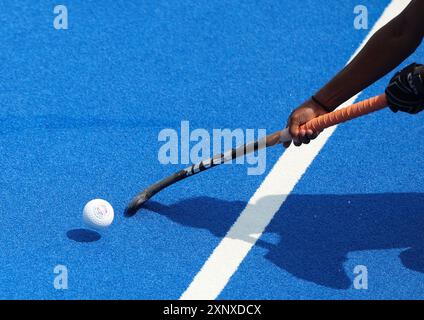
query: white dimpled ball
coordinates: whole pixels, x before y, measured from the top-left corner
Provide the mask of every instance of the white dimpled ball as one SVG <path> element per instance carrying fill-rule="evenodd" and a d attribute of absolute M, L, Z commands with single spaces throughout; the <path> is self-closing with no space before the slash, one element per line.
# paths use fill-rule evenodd
<path fill-rule="evenodd" d="M 114 211 L 112 206 L 107 201 L 100 199 L 95 199 L 88 202 L 85 206 L 83 210 L 83 219 L 86 224 L 91 227 L 96 228 L 105 228 L 111 225 L 113 221 L 114 217 Z"/>

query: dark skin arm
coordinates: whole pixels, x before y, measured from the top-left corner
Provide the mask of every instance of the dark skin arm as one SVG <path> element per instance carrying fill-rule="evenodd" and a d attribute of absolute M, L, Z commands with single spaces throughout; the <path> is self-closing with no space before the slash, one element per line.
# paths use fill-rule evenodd
<path fill-rule="evenodd" d="M 325 109 L 310 99 L 293 111 L 288 120 L 288 126 L 295 145 L 299 146 L 303 143 L 307 144 L 318 136 L 319 132 L 300 130 L 299 126 L 312 119 L 335 109 L 341 104 L 379 79 L 387 74 L 395 68 L 405 59 L 414 52 L 421 42 L 424 35 L 424 0 L 413 0 L 404 11 L 374 34 L 357 56 L 331 80 L 314 95 L 318 101 L 326 107 Z M 287 143 L 283 146 L 288 147 L 291 143 Z"/>

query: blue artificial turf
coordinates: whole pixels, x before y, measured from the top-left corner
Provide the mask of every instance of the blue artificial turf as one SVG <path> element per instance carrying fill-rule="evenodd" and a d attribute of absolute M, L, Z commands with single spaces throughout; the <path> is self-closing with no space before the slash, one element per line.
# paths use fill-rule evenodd
<path fill-rule="evenodd" d="M 157 158 L 159 148 L 158 135 L 163 128 L 179 129 L 182 120 L 189 120 L 191 128 L 204 128 L 210 132 L 215 128 L 265 128 L 270 132 L 281 128 L 290 112 L 343 66 L 370 30 L 355 30 L 352 25 L 354 1 L 220 1 L 216 0 L 133 2 L 114 0 L 63 3 L 69 8 L 69 30 L 53 29 L 55 2 L 7 1 L 0 3 L 1 38 L 0 111 L 0 226 L 0 298 L 90 299 L 175 299 L 180 296 L 233 223 L 283 151 L 277 148 L 267 153 L 267 167 L 264 176 L 246 176 L 246 166 L 238 165 L 217 168 L 174 186 L 160 194 L 133 218 L 123 218 L 123 209 L 133 195 L 150 184 L 185 166 L 181 165 L 161 165 Z M 418 138 L 423 131 L 421 115 L 414 117 L 383 112 L 345 124 L 335 132 L 220 296 L 224 299 L 301 298 L 423 298 L 422 201 L 422 149 Z M 92 198 L 104 198 L 112 204 L 116 213 L 114 224 L 107 230 L 96 232 L 84 230 L 82 208 Z M 352 271 L 357 263 L 369 266 L 369 290 L 359 292 L 351 287 Z M 69 290 L 56 290 L 53 285 L 56 265 L 65 265 L 69 272 Z M 370 15 L 370 26 L 378 19 L 388 1 L 366 1 Z M 381 93 L 387 78 L 365 92 L 363 97 Z M 423 60 L 421 48 L 411 60 Z"/>

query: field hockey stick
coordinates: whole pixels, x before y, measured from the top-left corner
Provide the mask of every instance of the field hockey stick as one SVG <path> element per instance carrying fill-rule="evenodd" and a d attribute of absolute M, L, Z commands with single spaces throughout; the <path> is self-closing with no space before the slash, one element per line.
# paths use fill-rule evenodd
<path fill-rule="evenodd" d="M 133 198 L 125 211 L 125 215 L 130 216 L 134 215 L 143 204 L 157 193 L 175 183 L 189 177 L 219 165 L 250 153 L 281 143 L 287 142 L 293 140 L 287 127 L 286 129 L 277 132 L 255 141 L 238 147 L 186 168 L 164 179 L 153 184 Z M 381 109 L 387 106 L 386 94 L 382 94 L 357 103 L 341 109 L 325 114 L 313 119 L 301 126 L 301 128 L 306 130 L 310 129 L 315 132 L 319 132 L 334 125 L 339 124 L 358 117 Z"/>

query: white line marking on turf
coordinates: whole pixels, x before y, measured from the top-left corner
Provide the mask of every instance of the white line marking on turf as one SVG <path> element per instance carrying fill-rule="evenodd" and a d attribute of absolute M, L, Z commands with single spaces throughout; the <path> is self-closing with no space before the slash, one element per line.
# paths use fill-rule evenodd
<path fill-rule="evenodd" d="M 265 229 L 304 173 L 337 127 L 335 126 L 324 131 L 313 143 L 297 148 L 290 148 L 284 152 L 253 196 L 237 220 L 203 266 L 180 299 L 185 300 L 201 299 L 210 300 L 217 298 L 248 253 L 262 234 Z M 399 13 L 409 4 L 410 0 L 393 0 L 387 7 L 368 35 L 349 61 L 355 57 L 374 33 Z M 341 108 L 354 103 L 360 92 L 341 106 Z"/>

